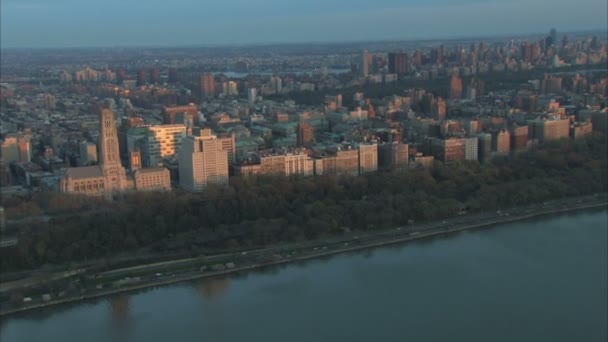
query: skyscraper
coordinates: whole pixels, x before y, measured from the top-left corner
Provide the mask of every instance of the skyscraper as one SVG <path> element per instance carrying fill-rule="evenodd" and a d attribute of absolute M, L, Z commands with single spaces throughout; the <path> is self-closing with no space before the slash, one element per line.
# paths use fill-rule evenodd
<path fill-rule="evenodd" d="M 527 149 L 528 143 L 528 130 L 529 130 L 528 126 L 512 126 L 509 130 L 511 136 L 510 141 L 511 146 L 511 151 L 516 152 L 523 151 Z"/>
<path fill-rule="evenodd" d="M 160 73 L 158 69 L 157 68 L 153 68 L 150 72 L 150 82 L 154 84 L 159 84 L 160 82 Z"/>
<path fill-rule="evenodd" d="M 496 154 L 503 155 L 509 154 L 511 145 L 510 138 L 510 133 L 506 130 L 502 129 L 492 133 L 492 149 Z"/>
<path fill-rule="evenodd" d="M 459 76 L 455 75 L 452 75 L 452 77 L 450 81 L 450 99 L 461 99 L 462 97 L 463 89 L 463 85 L 462 80 Z"/>
<path fill-rule="evenodd" d="M 217 139 L 217 137 L 210 134 L 209 130 L 203 130 L 200 136 L 189 136 L 184 138 L 179 155 L 179 168 L 180 186 L 185 190 L 197 192 L 202 191 L 211 184 L 224 185 L 228 184 L 228 152 L 223 149 L 221 141 Z"/>
<path fill-rule="evenodd" d="M 359 170 L 360 174 L 364 174 L 377 171 L 378 169 L 378 148 L 377 144 L 361 144 L 358 146 L 359 156 Z"/>
<path fill-rule="evenodd" d="M 248 102 L 252 104 L 256 102 L 257 98 L 257 89 L 255 88 L 249 88 L 248 91 Z"/>
<path fill-rule="evenodd" d="M 313 128 L 309 123 L 305 122 L 300 122 L 298 126 L 297 137 L 297 145 L 300 147 L 308 147 L 313 144 L 314 138 L 314 132 Z"/>
<path fill-rule="evenodd" d="M 214 75 L 210 73 L 204 73 L 200 75 L 199 84 L 199 94 L 201 99 L 203 98 L 207 98 L 214 97 L 215 95 L 215 82 Z"/>
<path fill-rule="evenodd" d="M 555 28 L 552 28 L 549 36 L 551 39 L 552 44 L 558 43 L 557 42 L 557 32 Z"/>
<path fill-rule="evenodd" d="M 176 68 L 170 68 L 168 71 L 168 82 L 171 83 L 175 83 L 179 81 L 177 70 Z"/>
<path fill-rule="evenodd" d="M 407 53 L 388 53 L 388 65 L 389 73 L 393 73 L 401 75 L 406 74 L 409 70 L 409 57 Z"/>
<path fill-rule="evenodd" d="M 372 64 L 372 56 L 367 49 L 365 49 L 362 54 L 361 67 L 361 73 L 362 77 L 368 77 L 369 75 L 370 68 Z"/>
<path fill-rule="evenodd" d="M 146 84 L 147 82 L 147 73 L 145 69 L 141 69 L 138 71 L 137 78 L 137 86 L 142 86 Z"/>
<path fill-rule="evenodd" d="M 532 63 L 533 59 L 533 51 L 534 47 L 531 43 L 525 42 L 521 45 L 521 54 L 520 59 L 528 63 Z"/>

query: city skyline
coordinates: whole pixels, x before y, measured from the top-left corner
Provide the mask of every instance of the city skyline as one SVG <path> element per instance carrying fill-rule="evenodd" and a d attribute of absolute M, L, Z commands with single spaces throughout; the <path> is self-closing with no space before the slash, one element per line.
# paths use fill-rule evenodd
<path fill-rule="evenodd" d="M 1 5 L 0 43 L 3 48 L 37 48 L 139 46 L 199 46 L 298 43 L 315 43 L 391 40 L 451 39 L 455 38 L 504 35 L 519 35 L 545 32 L 552 27 L 559 27 L 561 31 L 579 31 L 602 30 L 606 27 L 605 14 L 608 8 L 606 3 L 592 0 L 584 0 L 574 3 L 562 0 L 550 2 L 539 0 L 528 1 L 514 0 L 488 3 L 475 0 L 459 0 L 455 3 L 441 0 L 419 4 L 413 1 L 384 0 L 374 3 L 359 1 L 333 1 L 327 2 L 314 1 L 285 4 L 276 0 L 234 1 L 229 4 L 209 3 L 202 4 L 189 0 L 177 0 L 168 4 L 160 1 L 147 2 L 145 8 L 139 3 L 111 0 L 102 2 L 65 0 L 56 1 L 51 4 L 41 0 L 4 0 Z M 572 17 L 586 17 L 585 22 L 572 22 Z M 96 13 L 94 17 L 83 14 Z M 73 13 L 83 13 L 79 17 Z"/>

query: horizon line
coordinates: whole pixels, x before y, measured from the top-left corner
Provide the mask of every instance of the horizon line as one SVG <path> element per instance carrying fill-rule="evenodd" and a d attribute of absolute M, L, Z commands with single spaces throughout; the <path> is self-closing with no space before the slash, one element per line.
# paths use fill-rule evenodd
<path fill-rule="evenodd" d="M 191 44 L 161 45 L 138 45 L 134 44 L 116 45 L 111 46 L 107 45 L 96 45 L 52 46 L 3 46 L 0 42 L 0 51 L 5 50 L 57 50 L 80 49 L 133 49 L 137 48 L 158 49 L 187 48 L 246 48 L 270 46 L 286 46 L 319 44 L 320 45 L 345 44 L 382 43 L 409 42 L 442 41 L 447 41 L 490 38 L 504 38 L 511 37 L 516 38 L 520 37 L 544 35 L 548 33 L 545 32 L 530 32 L 526 33 L 510 33 L 491 35 L 465 35 L 442 38 L 438 37 L 399 39 L 362 39 L 321 41 L 277 42 L 228 43 L 202 44 L 193 43 Z M 565 31 L 560 34 L 603 33 L 607 35 L 606 30 L 597 28 L 571 31 Z"/>

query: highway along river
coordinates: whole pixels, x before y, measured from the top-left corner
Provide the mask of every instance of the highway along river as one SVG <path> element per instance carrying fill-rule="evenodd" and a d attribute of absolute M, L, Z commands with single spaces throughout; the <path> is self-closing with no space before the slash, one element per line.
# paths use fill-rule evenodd
<path fill-rule="evenodd" d="M 215 279 L 208 279 L 30 312 L 3 319 L 0 326 L 0 342 L 128 341 L 156 342 L 185 341 L 444 341 L 568 341 L 603 342 L 607 340 L 608 210 L 600 209 L 557 215 L 502 225 L 491 229 L 472 231 L 395 246 L 345 254 Z"/>

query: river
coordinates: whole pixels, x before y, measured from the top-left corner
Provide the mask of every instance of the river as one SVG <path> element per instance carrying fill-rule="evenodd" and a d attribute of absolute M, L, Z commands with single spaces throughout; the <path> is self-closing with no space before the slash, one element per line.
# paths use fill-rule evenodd
<path fill-rule="evenodd" d="M 583 211 L 502 225 L 494 229 L 472 231 L 395 246 L 346 254 L 216 279 L 210 279 L 164 287 L 92 301 L 50 308 L 10 317 L 0 323 L 0 342 L 58 341 L 133 341 L 152 342 L 169 341 L 462 341 L 568 341 L 603 342 L 607 340 L 608 242 L 608 210 Z"/>

